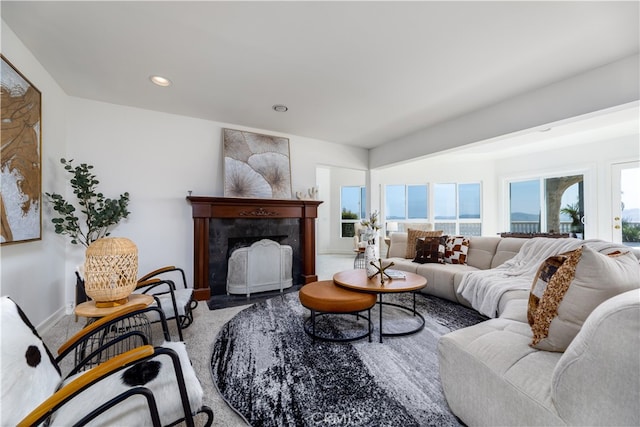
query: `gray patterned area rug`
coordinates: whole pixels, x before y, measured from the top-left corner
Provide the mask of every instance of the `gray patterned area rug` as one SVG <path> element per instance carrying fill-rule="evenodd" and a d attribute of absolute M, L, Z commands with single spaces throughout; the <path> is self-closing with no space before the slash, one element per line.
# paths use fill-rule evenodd
<path fill-rule="evenodd" d="M 213 381 L 229 404 L 253 426 L 434 426 L 461 425 L 449 409 L 441 388 L 437 357 L 437 341 L 443 334 L 481 322 L 487 318 L 472 310 L 439 298 L 417 295 L 417 310 L 425 317 L 425 328 L 417 334 L 399 337 L 385 337 L 383 343 L 378 343 L 378 306 L 374 307 L 371 312 L 374 328 L 372 343 L 365 339 L 348 343 L 315 342 L 302 330 L 309 311 L 300 305 L 297 292 L 270 299 L 243 310 L 225 325 L 215 341 L 211 363 Z M 360 333 L 367 323 L 352 316 L 321 316 L 316 327 L 320 334 L 342 337 Z M 418 325 L 417 319 L 394 307 L 383 306 L 383 329 L 385 333 L 413 329 Z M 385 296 L 385 301 L 408 305 L 412 305 L 412 296 L 407 294 Z"/>

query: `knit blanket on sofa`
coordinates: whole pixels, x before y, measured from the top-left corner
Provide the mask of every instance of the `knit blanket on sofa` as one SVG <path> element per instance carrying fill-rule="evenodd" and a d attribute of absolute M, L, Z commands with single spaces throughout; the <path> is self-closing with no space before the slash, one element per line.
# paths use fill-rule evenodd
<path fill-rule="evenodd" d="M 534 278 L 541 263 L 548 257 L 576 249 L 584 244 L 600 252 L 609 253 L 615 250 L 628 250 L 628 248 L 619 244 L 596 239 L 588 240 L 583 240 L 572 238 L 551 239 L 543 238 L 533 238 L 523 244 L 519 252 L 511 259 L 499 266 L 492 269 L 469 272 L 464 275 L 459 286 L 458 291 L 472 306 L 475 310 L 489 317 L 498 317 L 497 311 L 500 299 L 505 292 L 512 290 L 530 290 Z"/>

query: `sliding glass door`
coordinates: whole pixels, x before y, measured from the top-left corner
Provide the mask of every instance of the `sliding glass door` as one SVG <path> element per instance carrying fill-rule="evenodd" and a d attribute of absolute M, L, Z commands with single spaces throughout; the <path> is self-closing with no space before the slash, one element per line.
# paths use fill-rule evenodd
<path fill-rule="evenodd" d="M 584 175 L 571 175 L 569 176 L 559 176 L 543 177 L 527 180 L 509 182 L 509 205 L 510 233 L 571 233 L 574 237 L 584 238 Z"/>

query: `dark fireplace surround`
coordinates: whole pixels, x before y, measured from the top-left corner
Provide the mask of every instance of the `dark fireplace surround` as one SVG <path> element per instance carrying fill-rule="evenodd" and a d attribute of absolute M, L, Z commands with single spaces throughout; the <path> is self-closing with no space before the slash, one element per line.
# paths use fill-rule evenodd
<path fill-rule="evenodd" d="M 251 199 L 190 196 L 186 198 L 191 202 L 194 225 L 194 292 L 197 300 L 207 300 L 213 295 L 226 294 L 227 262 L 233 250 L 248 245 L 263 238 L 274 240 L 281 244 L 291 246 L 293 251 L 293 279 L 294 285 L 306 284 L 317 280 L 315 269 L 315 221 L 317 217 L 317 208 L 321 201 L 305 200 Z"/>

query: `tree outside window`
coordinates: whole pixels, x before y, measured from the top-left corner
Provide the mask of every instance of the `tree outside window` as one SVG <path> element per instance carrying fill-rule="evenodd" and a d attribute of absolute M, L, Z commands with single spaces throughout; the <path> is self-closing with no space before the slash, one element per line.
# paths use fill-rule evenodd
<path fill-rule="evenodd" d="M 355 234 L 355 224 L 365 217 L 366 213 L 366 188 L 359 186 L 346 186 L 341 188 L 341 237 L 353 237 Z"/>

